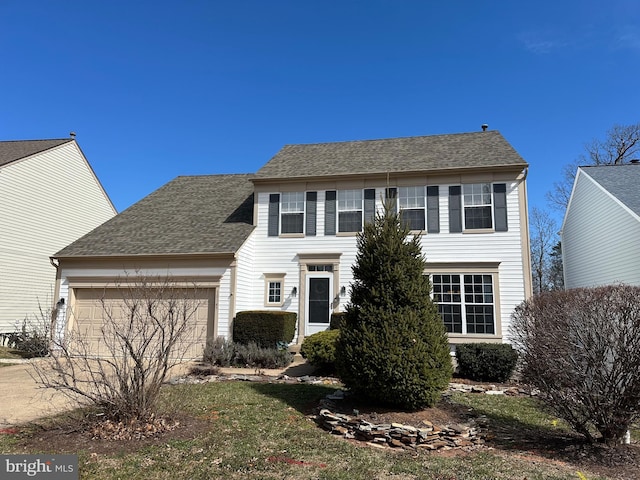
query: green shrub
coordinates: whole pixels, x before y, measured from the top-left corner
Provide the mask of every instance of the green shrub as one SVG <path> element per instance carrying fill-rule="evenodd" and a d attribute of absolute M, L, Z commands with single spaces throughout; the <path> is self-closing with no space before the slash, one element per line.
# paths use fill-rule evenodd
<path fill-rule="evenodd" d="M 219 337 L 212 341 L 208 341 L 204 352 L 203 359 L 204 363 L 222 367 L 277 368 L 283 368 L 291 363 L 293 356 L 286 348 L 269 348 L 261 347 L 254 342 L 244 344 L 228 341 L 223 337 Z"/>
<path fill-rule="evenodd" d="M 375 402 L 411 409 L 433 406 L 439 399 L 443 390 L 447 387 L 452 374 L 452 365 L 446 332 L 436 306 L 431 300 L 429 278 L 423 274 L 426 267 L 418 236 L 408 237 L 408 229 L 402 225 L 399 216 L 386 208 L 384 214 L 377 214 L 374 223 L 366 223 L 362 234 L 358 234 L 358 251 L 353 270 L 354 282 L 336 347 L 336 368 L 343 383 L 356 394 L 366 397 Z"/>
<path fill-rule="evenodd" d="M 253 342 L 262 347 L 266 348 L 275 347 L 282 343 L 288 344 L 293 340 L 295 333 L 297 315 L 293 312 L 277 311 L 245 311 L 236 313 L 233 325 L 233 337 L 234 341 L 245 345 Z"/>
<path fill-rule="evenodd" d="M 510 345 L 506 344 L 474 343 L 456 344 L 456 357 L 458 364 L 460 377 L 467 378 L 475 381 L 492 382 L 505 382 L 510 378 L 516 365 L 518 357 L 517 353 Z"/>
<path fill-rule="evenodd" d="M 331 372 L 335 370 L 335 361 L 336 343 L 341 330 L 327 330 L 316 333 L 305 338 L 301 346 L 300 353 L 311 364 L 326 372 Z"/>
<path fill-rule="evenodd" d="M 331 314 L 330 321 L 330 330 L 336 330 L 341 328 L 343 321 L 344 323 L 344 318 L 345 312 L 334 312 Z"/>

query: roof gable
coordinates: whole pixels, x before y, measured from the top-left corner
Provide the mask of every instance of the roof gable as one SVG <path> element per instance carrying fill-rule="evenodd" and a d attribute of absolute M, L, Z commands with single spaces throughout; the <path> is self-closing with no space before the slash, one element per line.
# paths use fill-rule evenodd
<path fill-rule="evenodd" d="M 258 181 L 263 180 L 328 176 L 382 174 L 393 172 L 424 172 L 473 168 L 509 166 L 523 168 L 528 165 L 524 160 L 502 136 L 498 131 L 481 132 L 359 141 L 315 144 L 289 145 L 285 146 L 265 165 L 256 174 L 254 180 Z"/>
<path fill-rule="evenodd" d="M 624 165 L 611 165 L 580 167 L 587 175 L 638 216 L 640 216 L 640 165 L 630 164 Z"/>
<path fill-rule="evenodd" d="M 236 175 L 184 176 L 176 178 L 54 255 L 58 257 L 152 255 L 211 253 L 231 253 L 237 251 L 253 229 L 253 185 L 248 174 Z"/>
<path fill-rule="evenodd" d="M 53 148 L 68 142 L 74 141 L 71 139 L 52 139 L 50 140 L 30 140 L 8 141 L 0 141 L 0 166 L 3 166 L 13 162 Z"/>

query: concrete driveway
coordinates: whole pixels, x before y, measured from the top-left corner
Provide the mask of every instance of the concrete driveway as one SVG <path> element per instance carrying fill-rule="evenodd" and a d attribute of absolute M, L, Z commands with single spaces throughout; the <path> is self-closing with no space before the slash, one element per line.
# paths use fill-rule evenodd
<path fill-rule="evenodd" d="M 0 366 L 0 428 L 31 422 L 40 418 L 65 411 L 73 407 L 71 403 L 62 393 L 42 388 L 34 381 L 35 372 L 31 362 L 8 366 Z"/>

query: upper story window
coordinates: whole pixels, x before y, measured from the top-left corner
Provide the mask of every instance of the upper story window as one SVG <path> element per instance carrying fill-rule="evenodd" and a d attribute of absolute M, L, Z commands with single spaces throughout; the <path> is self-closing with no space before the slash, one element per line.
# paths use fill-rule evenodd
<path fill-rule="evenodd" d="M 489 229 L 493 227 L 492 214 L 492 199 L 491 184 L 487 183 L 463 185 L 464 224 L 464 229 Z"/>
<path fill-rule="evenodd" d="M 281 233 L 304 233 L 304 207 L 305 205 L 304 192 L 285 192 L 281 194 Z"/>
<path fill-rule="evenodd" d="M 359 232 L 362 230 L 363 218 L 363 194 L 362 190 L 341 190 L 337 192 L 338 216 L 338 232 Z"/>
<path fill-rule="evenodd" d="M 473 184 L 453 185 L 449 187 L 449 232 L 456 233 L 482 231 L 508 232 L 507 189 L 507 183 L 478 183 Z"/>
<path fill-rule="evenodd" d="M 398 187 L 397 193 L 398 205 L 401 219 L 403 223 L 407 225 L 410 230 L 425 230 L 425 186 L 412 186 L 410 187 Z"/>
<path fill-rule="evenodd" d="M 296 237 L 301 235 L 312 236 L 316 235 L 317 192 L 313 191 L 306 192 L 293 192 L 273 193 L 268 195 L 267 235 L 271 237 L 276 237 L 282 234 L 292 234 Z"/>

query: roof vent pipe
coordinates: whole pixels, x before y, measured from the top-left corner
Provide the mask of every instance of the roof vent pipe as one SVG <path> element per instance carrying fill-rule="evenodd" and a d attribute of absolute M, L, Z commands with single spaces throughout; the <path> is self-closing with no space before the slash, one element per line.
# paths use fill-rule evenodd
<path fill-rule="evenodd" d="M 482 131 L 486 131 L 488 127 L 488 124 L 483 124 L 481 125 Z"/>
<path fill-rule="evenodd" d="M 70 133 L 70 137 L 74 139 L 75 139 L 76 135 L 76 133 L 72 131 Z"/>
<path fill-rule="evenodd" d="M 629 163 L 634 164 L 640 164 L 640 159 L 631 159 Z"/>

